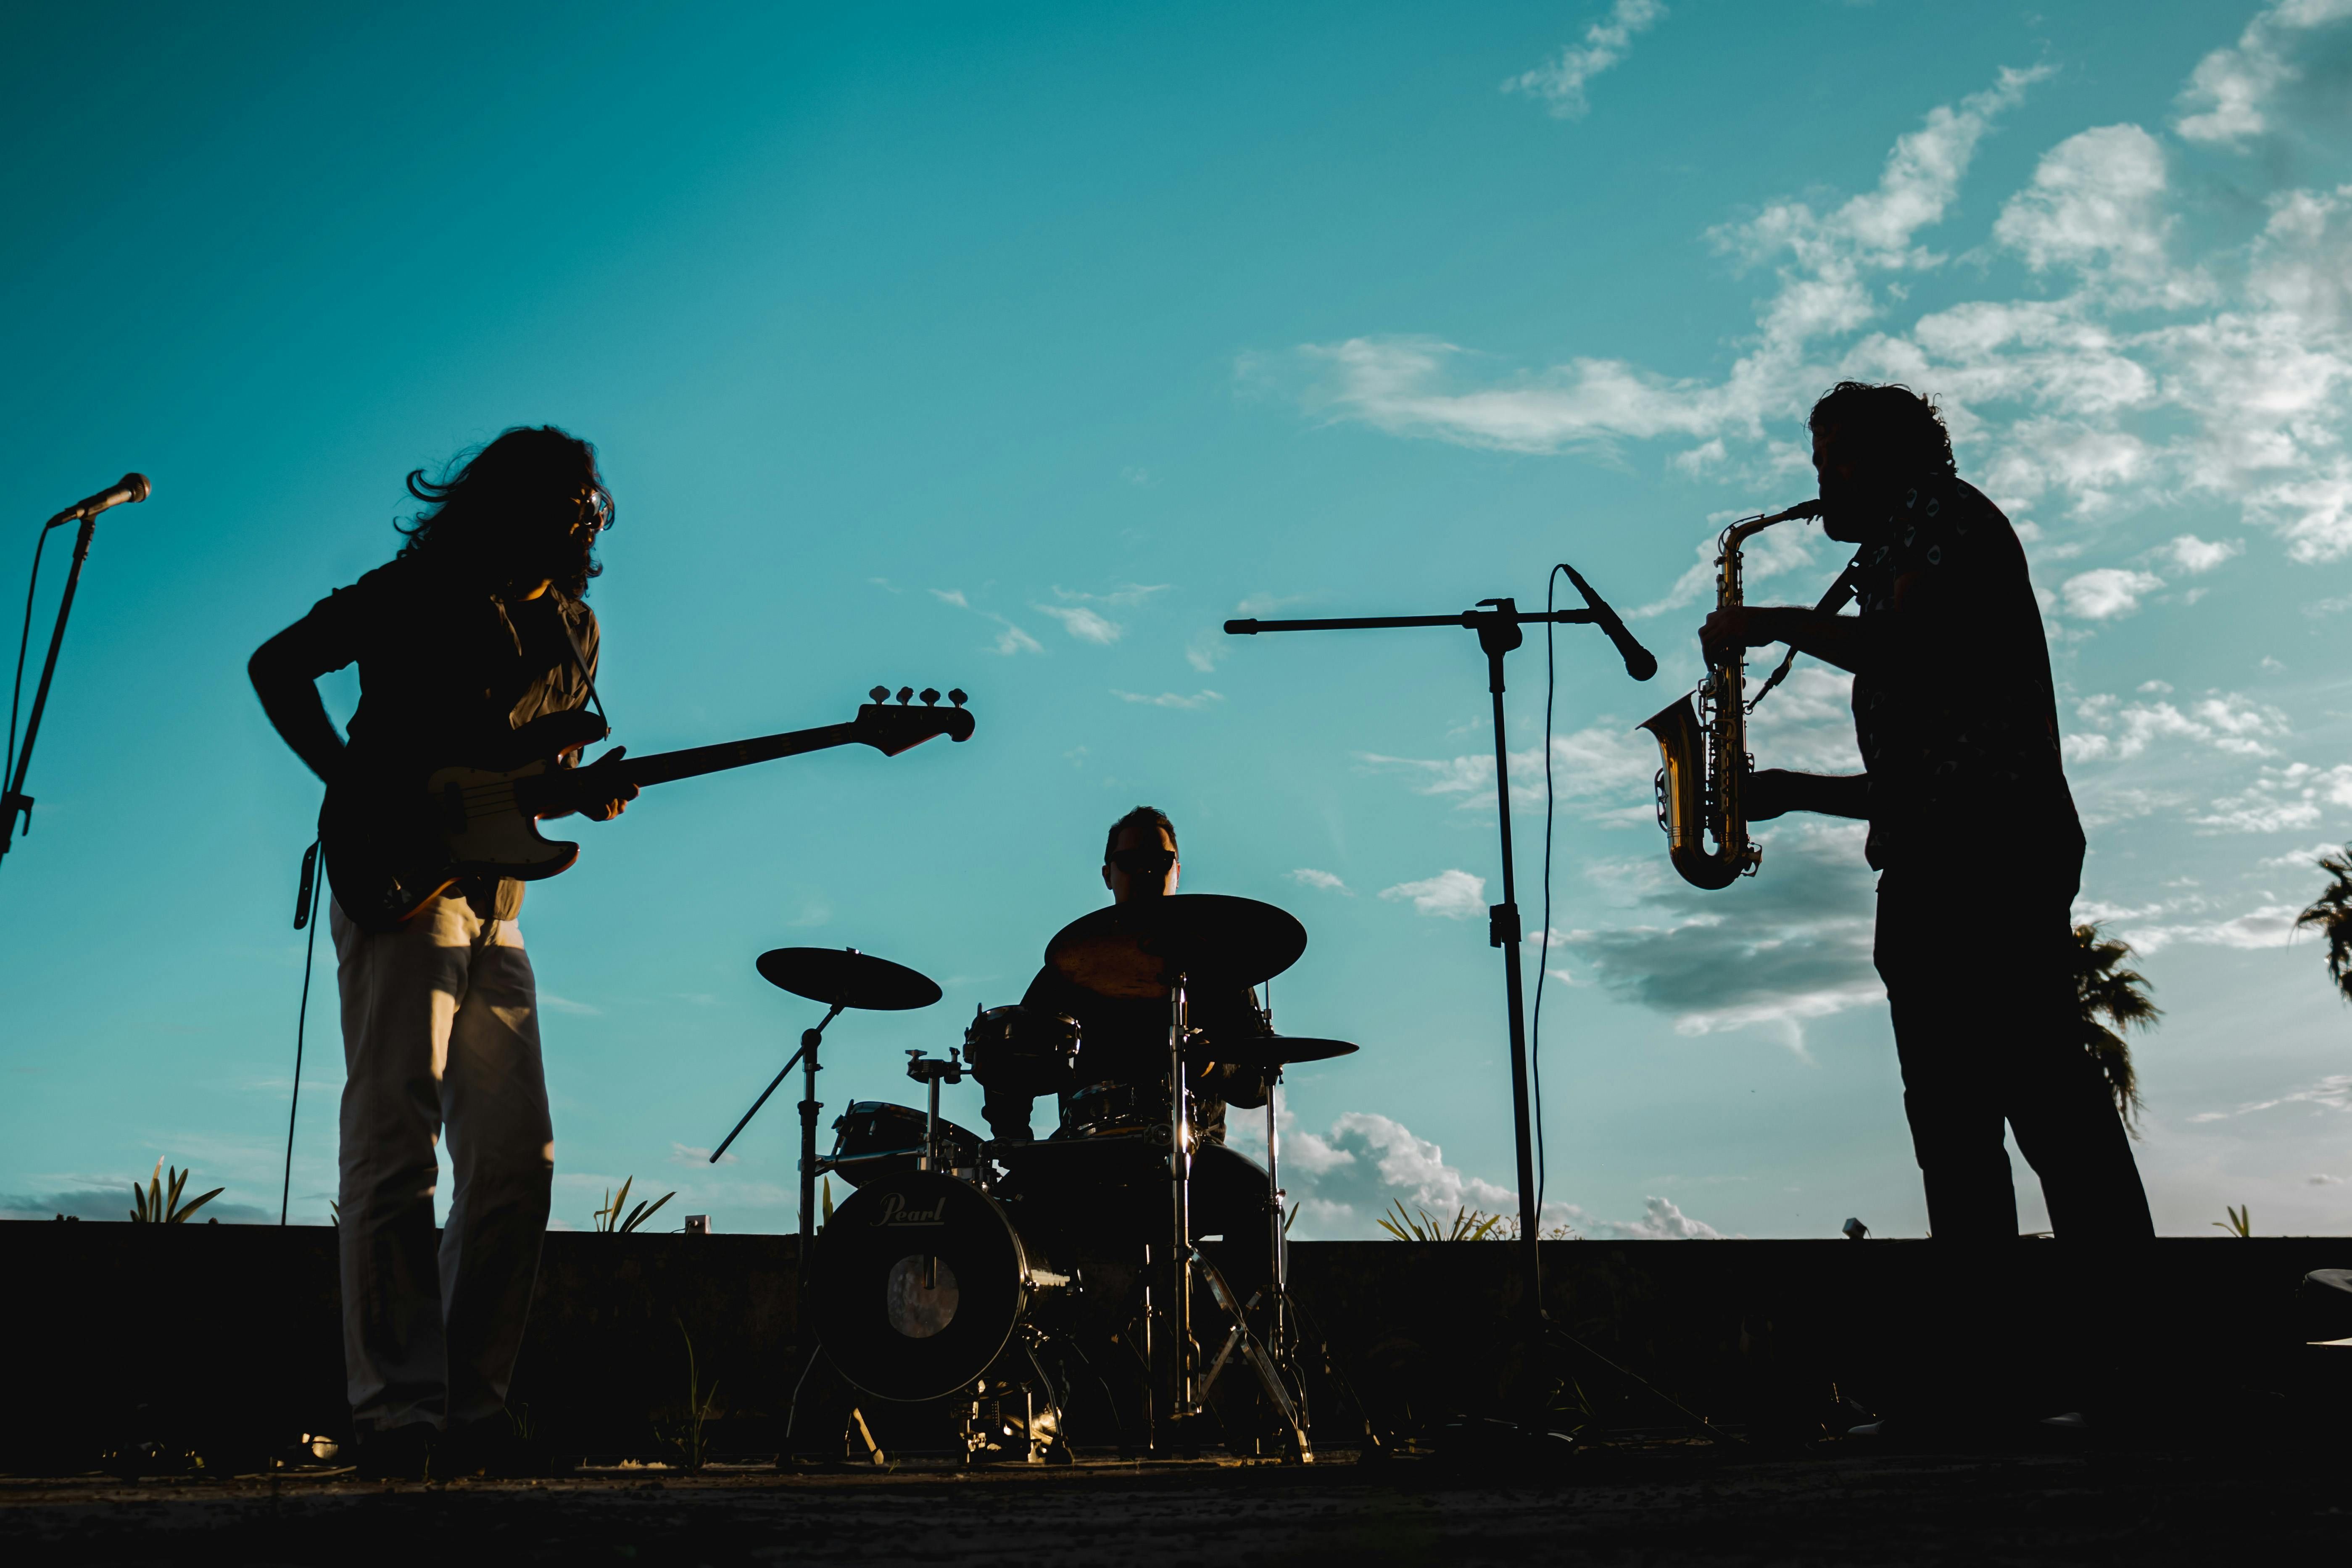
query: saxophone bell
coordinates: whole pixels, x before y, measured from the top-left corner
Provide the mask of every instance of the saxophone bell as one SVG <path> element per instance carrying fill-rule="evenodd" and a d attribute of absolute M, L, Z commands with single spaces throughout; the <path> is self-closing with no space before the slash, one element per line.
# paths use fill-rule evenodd
<path fill-rule="evenodd" d="M 1746 750 L 1745 650 L 1740 648 L 1714 663 L 1696 689 L 1641 724 L 1659 742 L 1663 764 L 1654 780 L 1659 824 L 1668 836 L 1670 861 L 1684 879 L 1701 889 L 1717 889 L 1757 870 L 1762 853 L 1749 839 L 1742 796 L 1753 763 Z M 1742 546 L 1752 534 L 1784 521 L 1820 517 L 1822 504 L 1817 499 L 1773 514 L 1741 520 L 1722 531 L 1717 564 L 1717 609 L 1742 604 Z"/>

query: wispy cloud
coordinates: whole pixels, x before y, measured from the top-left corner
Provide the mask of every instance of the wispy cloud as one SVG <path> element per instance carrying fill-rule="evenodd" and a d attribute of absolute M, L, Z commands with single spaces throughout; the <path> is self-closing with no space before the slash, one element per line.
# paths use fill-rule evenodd
<path fill-rule="evenodd" d="M 1041 644 L 1020 626 L 999 615 L 990 617 L 999 623 L 1000 632 L 990 650 L 999 655 L 1009 657 L 1022 653 L 1040 654 L 1044 651 Z"/>
<path fill-rule="evenodd" d="M 1398 884 L 1381 891 L 1378 896 L 1384 900 L 1410 900 L 1417 913 L 1454 920 L 1473 919 L 1485 913 L 1487 908 L 1484 894 L 1486 879 L 1458 868 L 1450 868 L 1427 879 Z"/>
<path fill-rule="evenodd" d="M 1221 693 L 1206 689 L 1190 695 L 1166 691 L 1156 695 L 1133 692 L 1113 689 L 1113 694 L 1125 702 L 1182 710 L 1196 710 L 1223 700 Z"/>
<path fill-rule="evenodd" d="M 1102 605 L 1115 607 L 1134 606 L 1145 603 L 1153 595 L 1169 591 L 1172 584 L 1143 584 L 1129 583 L 1100 594 L 1068 590 L 1055 584 L 1053 591 L 1056 597 L 1067 603 Z"/>
<path fill-rule="evenodd" d="M 537 993 L 539 1002 L 542 1006 L 565 1014 L 583 1016 L 601 1016 L 603 1010 L 591 1005 L 563 997 L 542 989 Z"/>
<path fill-rule="evenodd" d="M 1502 90 L 1529 93 L 1547 101 L 1553 116 L 1578 119 L 1590 111 L 1586 86 L 1593 78 L 1621 63 L 1630 51 L 1634 36 L 1650 28 L 1667 13 L 1660 0 L 1616 0 L 1606 18 L 1588 26 L 1580 44 L 1565 47 L 1557 60 L 1504 81 Z"/>
<path fill-rule="evenodd" d="M 2188 1121 L 2199 1123 L 2217 1121 L 2294 1104 L 2310 1104 L 2339 1111 L 2352 1110 L 2352 1074 L 2338 1074 L 2323 1079 L 2309 1086 L 2271 1099 L 2243 1103 L 2228 1111 L 2208 1111 L 2190 1116 Z"/>
<path fill-rule="evenodd" d="M 2212 50 L 2199 62 L 2178 101 L 2183 112 L 2173 127 L 2184 139 L 2236 148 L 2273 130 L 2278 101 L 2284 93 L 2303 83 L 2305 75 L 2293 56 L 2302 35 L 2352 18 L 2352 0 L 2279 0 L 2251 19 L 2234 46 Z"/>
<path fill-rule="evenodd" d="M 2201 257 L 2181 258 L 2168 147 L 2139 125 L 2094 126 L 2048 148 L 2026 185 L 2003 201 L 1975 254 L 2016 257 L 2034 280 L 2019 294 L 1965 300 L 1923 313 L 1908 304 L 1908 276 L 1943 268 L 1948 258 L 1922 241 L 1951 212 L 1983 138 L 2048 68 L 2004 70 L 1990 88 L 1933 111 L 1889 152 L 1877 187 L 1826 210 L 1788 198 L 1713 233 L 1721 248 L 1778 275 L 1749 345 L 1719 379 L 1672 375 L 1625 361 L 1578 356 L 1533 374 L 1496 374 L 1488 357 L 1442 339 L 1389 332 L 1302 347 L 1309 410 L 1396 433 L 1511 451 L 1550 452 L 1663 440 L 1682 445 L 1674 461 L 1765 486 L 1803 461 L 1800 449 L 1769 433 L 1834 380 L 1897 380 L 1936 394 L 1977 480 L 2015 514 L 2046 503 L 2084 520 L 2209 500 L 2275 533 L 2294 560 L 2324 563 L 2352 553 L 2352 188 L 2274 188 L 2258 232 L 2226 234 Z M 2303 83 L 2317 117 L 2322 83 L 2341 81 L 2340 60 L 2306 71 L 2292 52 L 2352 11 L 2352 0 L 2286 0 L 2262 14 L 2237 47 L 2209 58 L 2191 92 L 2206 108 L 2181 123 L 2183 134 L 2229 142 L 2271 124 L 2286 83 Z M 2082 611 L 2123 614 L 2147 591 L 2120 567 L 2075 589 Z"/>
<path fill-rule="evenodd" d="M 1308 868 L 1298 868 L 1286 874 L 1288 879 L 1303 886 L 1321 890 L 1337 892 L 1344 896 L 1353 897 L 1353 893 L 1341 878 L 1332 872 Z"/>
<path fill-rule="evenodd" d="M 928 591 L 938 600 L 960 608 L 971 609 L 970 602 L 961 589 L 951 589 L 944 590 L 933 588 Z"/>
<path fill-rule="evenodd" d="M 1071 637 L 1081 641 L 1105 646 L 1117 642 L 1124 631 L 1122 626 L 1083 605 L 1055 605 L 1034 604 L 1033 608 L 1059 621 Z"/>

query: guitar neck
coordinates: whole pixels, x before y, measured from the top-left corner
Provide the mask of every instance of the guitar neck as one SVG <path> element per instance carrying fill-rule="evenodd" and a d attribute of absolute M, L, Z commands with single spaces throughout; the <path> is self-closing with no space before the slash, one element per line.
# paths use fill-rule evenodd
<path fill-rule="evenodd" d="M 643 787 L 852 743 L 859 739 L 856 723 L 846 722 L 621 760 L 617 770 L 631 783 Z"/>

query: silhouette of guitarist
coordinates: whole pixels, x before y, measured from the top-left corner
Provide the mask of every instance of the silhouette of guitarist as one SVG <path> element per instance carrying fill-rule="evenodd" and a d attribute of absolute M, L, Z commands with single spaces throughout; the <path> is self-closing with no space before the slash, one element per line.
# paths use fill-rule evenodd
<path fill-rule="evenodd" d="M 340 1252 L 348 1387 L 363 1473 L 420 1475 L 431 1447 L 436 1473 L 484 1468 L 511 1429 L 502 1413 L 528 1312 L 550 1204 L 552 1147 L 532 972 L 515 922 L 523 888 L 510 879 L 457 882 L 395 928 L 373 932 L 331 907 L 348 1077 L 341 1106 Z M 411 472 L 407 489 L 424 504 L 394 560 L 331 595 L 252 656 L 249 675 L 277 731 L 332 792 L 416 785 L 435 768 L 501 757 L 527 721 L 579 708 L 591 698 L 600 633 L 581 595 L 600 569 L 593 547 L 614 513 L 590 444 L 544 426 L 509 429 L 436 482 Z M 314 681 L 356 662 L 362 691 L 345 742 L 335 735 Z M 436 1142 L 446 1126 L 456 1179 L 446 1234 L 436 1250 Z M 636 791 L 617 780 L 611 797 L 582 814 L 607 821 Z"/>

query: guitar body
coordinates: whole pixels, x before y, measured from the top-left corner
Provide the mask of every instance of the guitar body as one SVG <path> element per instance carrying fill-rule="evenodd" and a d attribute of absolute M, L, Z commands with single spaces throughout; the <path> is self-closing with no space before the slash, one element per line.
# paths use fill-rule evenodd
<path fill-rule="evenodd" d="M 547 839 L 518 800 L 518 790 L 551 771 L 542 763 L 507 772 L 452 766 L 435 772 L 421 788 L 368 791 L 346 788 L 331 791 L 320 822 L 330 887 L 346 915 L 366 931 L 380 932 L 395 929 L 460 879 L 483 876 L 535 881 L 559 874 L 577 861 L 579 845 Z"/>
<path fill-rule="evenodd" d="M 869 704 L 845 723 L 623 761 L 616 752 L 588 768 L 562 768 L 560 757 L 604 735 L 603 722 L 583 711 L 548 716 L 517 731 L 509 755 L 539 758 L 509 768 L 454 766 L 438 769 L 422 781 L 340 784 L 330 790 L 319 821 L 328 878 L 336 903 L 362 930 L 380 933 L 395 930 L 458 880 L 484 876 L 534 881 L 556 876 L 578 860 L 579 845 L 546 838 L 538 828 L 538 818 L 611 797 L 614 784 L 646 785 L 855 742 L 894 755 L 942 732 L 959 742 L 972 733 L 973 719 L 961 706 L 941 708 L 922 706 Z"/>

